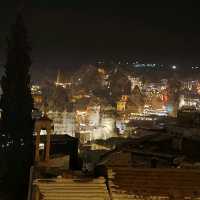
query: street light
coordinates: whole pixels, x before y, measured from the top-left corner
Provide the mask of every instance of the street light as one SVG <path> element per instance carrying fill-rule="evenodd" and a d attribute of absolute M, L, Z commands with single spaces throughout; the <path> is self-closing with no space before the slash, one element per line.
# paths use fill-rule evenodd
<path fill-rule="evenodd" d="M 173 70 L 177 69 L 177 68 L 174 64 L 172 67 Z"/>

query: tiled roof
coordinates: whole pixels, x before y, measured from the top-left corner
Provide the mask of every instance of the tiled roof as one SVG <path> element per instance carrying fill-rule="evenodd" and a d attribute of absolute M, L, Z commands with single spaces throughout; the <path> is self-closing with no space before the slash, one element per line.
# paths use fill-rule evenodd
<path fill-rule="evenodd" d="M 109 178 L 109 187 L 111 194 L 112 200 L 138 199 L 169 199 L 170 195 L 174 199 L 182 199 L 190 197 L 200 198 L 200 171 L 198 170 L 169 169 L 151 169 L 153 168 L 145 169 L 136 169 L 129 167 L 114 167 L 110 169 L 108 174 Z"/>
<path fill-rule="evenodd" d="M 105 179 L 103 178 L 91 179 L 83 179 L 61 178 L 57 178 L 55 179 L 36 179 L 34 183 L 38 188 L 40 193 L 40 198 L 41 196 L 43 200 L 110 200 L 107 188 L 105 183 Z"/>

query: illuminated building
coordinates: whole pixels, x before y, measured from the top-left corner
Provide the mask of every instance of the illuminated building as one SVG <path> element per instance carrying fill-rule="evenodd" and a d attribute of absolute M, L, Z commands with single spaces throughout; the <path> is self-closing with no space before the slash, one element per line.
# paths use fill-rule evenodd
<path fill-rule="evenodd" d="M 144 91 L 147 96 L 150 96 L 155 95 L 159 96 L 161 92 L 166 90 L 167 88 L 167 84 L 164 80 L 164 82 L 152 83 L 148 83 L 144 85 Z"/>
<path fill-rule="evenodd" d="M 32 94 L 34 104 L 34 108 L 39 109 L 41 109 L 43 105 L 44 101 L 44 99 L 42 95 L 38 95 L 34 94 L 33 96 Z"/>
<path fill-rule="evenodd" d="M 49 118 L 53 120 L 54 128 L 54 134 L 62 135 L 67 134 L 71 136 L 75 137 L 75 132 L 76 128 L 75 123 L 75 114 L 72 112 L 65 112 L 67 111 L 61 112 L 57 112 L 49 111 L 48 114 Z"/>
<path fill-rule="evenodd" d="M 98 106 L 90 106 L 87 108 L 88 116 L 88 125 L 91 126 L 98 127 L 100 123 L 100 105 L 96 105 Z"/>
<path fill-rule="evenodd" d="M 38 94 L 36 95 L 42 94 L 41 87 L 38 85 L 32 85 L 31 88 L 31 93 L 34 94 Z"/>
<path fill-rule="evenodd" d="M 183 107 L 195 107 L 195 109 L 200 109 L 200 97 L 196 95 L 182 95 L 180 96 L 179 105 L 179 109 L 181 109 Z"/>
<path fill-rule="evenodd" d="M 127 104 L 127 110 L 132 113 L 142 113 L 144 108 L 145 102 L 145 98 L 140 89 L 138 86 L 135 86 L 134 91 L 133 89 L 131 96 L 130 94 L 129 100 Z"/>
<path fill-rule="evenodd" d="M 121 119 L 122 120 L 116 120 L 116 128 L 118 129 L 119 133 L 120 134 L 124 134 L 125 130 L 127 129 L 125 121 Z"/>
<path fill-rule="evenodd" d="M 87 129 L 88 123 L 87 115 L 87 111 L 86 110 L 84 111 L 77 110 L 76 113 L 76 121 L 78 132 L 83 133 L 85 133 Z"/>
<path fill-rule="evenodd" d="M 158 69 L 162 70 L 163 69 L 176 70 L 178 67 L 175 65 L 157 64 L 159 63 L 155 64 L 157 63 L 144 63 L 136 61 L 137 62 L 133 62 L 132 65 L 135 69 L 149 69 L 147 70 L 152 69 L 150 70 Z"/>
<path fill-rule="evenodd" d="M 199 82 L 198 80 L 184 80 L 186 81 L 182 81 L 182 89 L 186 89 L 190 91 L 195 88 L 196 90 L 197 86 L 198 88 Z"/>
<path fill-rule="evenodd" d="M 35 131 L 36 135 L 35 144 L 35 161 L 38 162 L 40 161 L 40 147 L 44 147 L 44 146 L 46 147 L 41 149 L 45 149 L 45 161 L 49 161 L 50 157 L 50 146 L 51 140 L 50 142 L 51 136 L 51 134 L 53 130 L 53 124 L 51 118 L 50 120 L 46 114 L 44 114 L 44 116 L 39 119 L 36 120 L 35 125 Z M 46 142 L 45 146 L 44 143 L 40 143 L 41 139 L 40 138 L 40 134 L 42 130 L 46 132 Z"/>
<path fill-rule="evenodd" d="M 34 95 L 36 94 L 32 95 L 32 96 L 34 100 L 34 104 L 37 105 L 42 105 L 43 101 L 43 96 L 41 95 Z"/>
<path fill-rule="evenodd" d="M 146 63 L 139 63 L 137 62 L 132 65 L 136 68 L 150 68 L 163 67 L 163 65 L 159 64 L 154 64 L 150 63 L 144 64 Z"/>
<path fill-rule="evenodd" d="M 72 84 L 71 82 L 65 82 L 67 81 L 63 82 L 61 80 L 61 76 L 60 71 L 59 69 L 57 76 L 56 82 L 55 83 L 56 87 L 60 87 L 65 88 L 69 87 L 70 88 Z"/>
<path fill-rule="evenodd" d="M 200 96 L 200 83 L 198 81 L 197 88 L 197 92 Z"/>
<path fill-rule="evenodd" d="M 91 127 L 91 137 L 90 135 L 91 140 L 103 139 L 105 140 L 107 139 L 115 136 L 115 132 L 116 126 L 115 117 L 111 114 L 109 109 L 105 108 L 106 109 L 102 109 L 100 114 L 101 114 L 100 122 L 98 127 Z"/>
<path fill-rule="evenodd" d="M 64 124 L 68 125 L 66 127 L 66 134 L 71 135 L 69 136 L 75 137 L 76 128 L 75 121 L 75 113 L 73 112 L 68 112 L 66 113 L 65 114 L 63 120 L 63 124 Z"/>
<path fill-rule="evenodd" d="M 122 95 L 121 99 L 122 101 L 126 101 L 127 102 L 129 97 L 127 96 L 129 95 Z"/>
<path fill-rule="evenodd" d="M 44 99 L 42 95 L 41 87 L 38 85 L 32 85 L 31 90 L 32 95 L 34 103 L 34 107 L 39 109 L 39 107 L 40 109 L 44 101 Z"/>
<path fill-rule="evenodd" d="M 164 105 L 166 105 L 169 99 L 167 92 L 167 90 L 166 90 L 164 91 L 163 91 L 161 95 L 161 99 Z"/>
<path fill-rule="evenodd" d="M 102 101 L 95 97 L 94 97 L 89 100 L 89 102 L 85 102 L 83 105 L 75 106 L 75 107 L 80 109 L 78 111 L 76 108 L 76 124 L 77 130 L 80 134 L 80 141 L 84 143 L 88 141 L 90 141 L 98 139 L 106 139 L 110 137 L 113 137 L 115 133 L 115 119 L 113 115 L 112 114 L 112 107 L 104 105 L 105 102 Z"/>
<path fill-rule="evenodd" d="M 143 111 L 144 104 L 144 100 L 142 95 L 138 86 L 136 86 L 133 91 L 131 95 L 130 96 L 126 95 L 122 95 L 121 99 L 117 103 L 117 110 L 118 112 L 135 113 L 142 113 Z"/>
<path fill-rule="evenodd" d="M 144 112 L 145 115 L 149 116 L 153 115 L 158 116 L 168 116 L 168 112 L 166 107 L 164 106 L 160 108 L 157 109 L 153 108 L 151 107 L 153 106 L 149 106 L 145 105 Z"/>
<path fill-rule="evenodd" d="M 126 95 L 122 95 L 121 99 L 117 102 L 117 111 L 122 112 L 120 111 L 125 111 L 126 109 L 126 105 L 128 101 L 128 96 Z"/>
<path fill-rule="evenodd" d="M 109 87 L 109 81 L 108 80 L 109 76 L 104 68 L 98 68 L 98 74 L 100 77 L 101 81 L 101 85 L 104 86 Z"/>
<path fill-rule="evenodd" d="M 141 89 L 139 90 L 141 90 L 143 86 L 142 82 L 139 78 L 135 77 L 128 76 L 128 78 L 131 82 L 131 91 L 133 91 L 136 85 L 137 86 Z"/>
<path fill-rule="evenodd" d="M 124 111 L 125 111 L 126 107 L 126 104 L 127 102 L 121 100 L 117 102 L 117 111 L 121 111 L 119 112 Z"/>
<path fill-rule="evenodd" d="M 135 112 L 141 112 L 142 108 L 133 101 L 132 98 L 131 98 L 126 95 L 122 95 L 121 100 L 117 102 L 117 111 L 120 112 L 126 112 L 124 111 L 132 113 Z"/>
<path fill-rule="evenodd" d="M 77 102 L 79 105 L 79 100 L 84 101 L 88 101 L 89 103 L 89 100 L 88 100 L 91 96 L 88 94 L 87 93 L 84 89 L 80 89 L 80 90 L 73 91 L 73 96 L 72 94 L 71 101 L 73 102 Z"/>
<path fill-rule="evenodd" d="M 103 75 L 107 74 L 106 73 L 104 69 L 102 68 L 98 68 L 98 72 Z"/>

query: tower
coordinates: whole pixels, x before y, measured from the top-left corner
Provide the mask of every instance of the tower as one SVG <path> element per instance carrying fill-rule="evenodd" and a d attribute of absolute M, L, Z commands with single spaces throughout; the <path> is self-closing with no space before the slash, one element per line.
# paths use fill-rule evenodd
<path fill-rule="evenodd" d="M 60 83 L 60 70 L 58 70 L 57 76 L 56 83 Z"/>

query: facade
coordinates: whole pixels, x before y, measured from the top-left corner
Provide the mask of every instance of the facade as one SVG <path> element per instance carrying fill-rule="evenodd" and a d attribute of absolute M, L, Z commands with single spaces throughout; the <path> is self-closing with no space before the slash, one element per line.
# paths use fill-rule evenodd
<path fill-rule="evenodd" d="M 197 95 L 180 95 L 179 104 L 179 109 L 181 109 L 181 108 L 186 106 L 189 107 L 195 107 L 196 109 L 200 109 L 200 97 Z"/>
<path fill-rule="evenodd" d="M 131 91 L 133 91 L 136 85 L 137 86 L 141 89 L 139 90 L 141 90 L 143 86 L 142 82 L 138 77 L 134 77 L 128 76 L 129 81 L 130 79 L 131 85 Z"/>
<path fill-rule="evenodd" d="M 94 140 L 99 139 L 106 139 L 114 136 L 115 134 L 115 118 L 111 115 L 107 113 L 102 113 L 101 108 L 99 105 L 91 105 L 86 108 L 86 110 L 78 110 L 75 112 L 61 112 L 55 111 L 57 112 L 49 111 L 48 114 L 49 118 L 54 121 L 53 122 L 54 126 L 54 130 L 53 134 L 60 135 L 65 135 L 65 134 L 69 135 L 73 137 L 76 137 L 76 133 L 80 133 L 80 141 L 83 143 Z"/>
<path fill-rule="evenodd" d="M 49 111 L 48 114 L 49 118 L 53 120 L 54 128 L 54 133 L 52 134 L 58 134 L 62 135 L 67 134 L 73 137 L 75 137 L 76 126 L 75 121 L 75 114 L 72 112 L 57 112 Z"/>
<path fill-rule="evenodd" d="M 107 139 L 111 137 L 115 136 L 115 129 L 116 125 L 115 122 L 115 118 L 111 115 L 113 114 L 105 113 L 104 113 L 98 109 L 94 112 L 94 111 L 89 111 L 85 117 L 84 122 L 86 122 L 88 123 L 80 124 L 80 120 L 78 123 L 81 140 L 84 143 L 88 141 L 90 141 L 100 139 Z"/>
<path fill-rule="evenodd" d="M 121 100 L 117 102 L 117 111 L 122 112 L 120 111 L 125 111 L 126 109 L 126 102 Z"/>
<path fill-rule="evenodd" d="M 31 88 L 31 93 L 33 98 L 34 104 L 34 108 L 40 109 L 42 106 L 44 102 L 44 98 L 42 94 L 41 87 L 38 85 L 32 85 Z"/>

